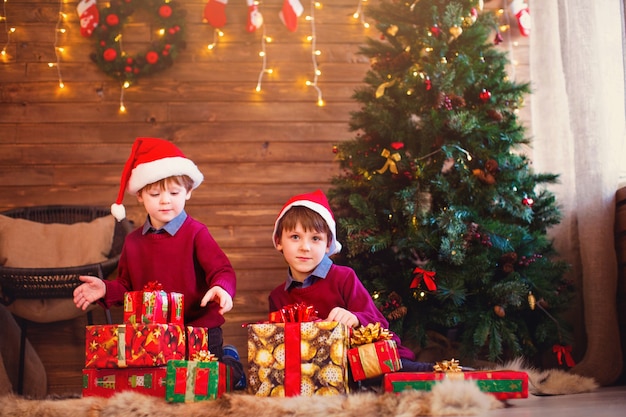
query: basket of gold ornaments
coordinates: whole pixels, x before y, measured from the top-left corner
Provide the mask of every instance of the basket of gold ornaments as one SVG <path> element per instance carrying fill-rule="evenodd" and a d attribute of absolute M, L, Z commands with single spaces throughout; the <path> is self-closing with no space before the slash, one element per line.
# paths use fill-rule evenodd
<path fill-rule="evenodd" d="M 318 320 L 312 307 L 301 304 L 284 306 L 279 312 L 270 315 L 270 322 L 252 324 L 248 324 L 248 390 L 258 396 L 293 396 L 332 395 L 348 393 L 348 371 L 347 352 L 349 344 L 349 329 L 343 324 Z M 282 320 L 282 322 L 271 322 L 274 320 Z"/>

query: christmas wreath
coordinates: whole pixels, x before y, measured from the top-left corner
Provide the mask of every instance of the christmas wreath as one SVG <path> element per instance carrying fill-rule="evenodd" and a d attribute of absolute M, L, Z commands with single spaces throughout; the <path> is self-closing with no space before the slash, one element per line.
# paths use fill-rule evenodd
<path fill-rule="evenodd" d="M 93 35 L 97 41 L 96 52 L 92 54 L 91 58 L 103 72 L 123 83 L 127 82 L 132 85 L 140 76 L 148 75 L 165 69 L 173 65 L 174 60 L 178 53 L 186 47 L 184 27 L 186 12 L 177 2 L 165 0 L 113 0 L 107 8 L 101 9 L 99 23 L 95 29 Z M 151 27 L 158 27 L 158 33 L 155 38 L 144 51 L 131 55 L 123 50 L 122 31 L 129 18 L 137 9 L 145 9 L 151 16 L 153 20 Z"/>

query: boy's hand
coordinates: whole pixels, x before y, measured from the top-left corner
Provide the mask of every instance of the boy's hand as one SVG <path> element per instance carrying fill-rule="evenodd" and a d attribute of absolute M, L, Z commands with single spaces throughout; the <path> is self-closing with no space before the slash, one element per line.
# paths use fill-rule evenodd
<path fill-rule="evenodd" d="M 327 318 L 326 321 L 335 321 L 343 324 L 352 328 L 359 326 L 359 321 L 357 317 L 351 312 L 345 309 L 338 307 L 332 309 Z"/>
<path fill-rule="evenodd" d="M 200 304 L 202 307 L 206 306 L 209 302 L 214 301 L 218 303 L 220 307 L 218 312 L 223 315 L 225 313 L 231 310 L 233 306 L 233 302 L 232 298 L 229 293 L 222 288 L 218 286 L 214 286 L 208 290 L 202 299 Z"/>
<path fill-rule="evenodd" d="M 90 304 L 104 297 L 106 290 L 105 283 L 100 278 L 92 276 L 79 276 L 79 279 L 84 282 L 73 291 L 73 300 L 77 308 L 84 310 L 88 308 Z"/>

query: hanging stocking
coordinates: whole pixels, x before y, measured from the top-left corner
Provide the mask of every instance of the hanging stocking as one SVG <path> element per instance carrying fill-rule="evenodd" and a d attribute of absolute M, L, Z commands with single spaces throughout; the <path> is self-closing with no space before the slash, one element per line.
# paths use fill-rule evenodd
<path fill-rule="evenodd" d="M 289 31 L 295 32 L 297 28 L 297 22 L 298 18 L 303 12 L 303 7 L 299 0 L 284 0 L 283 6 L 281 11 L 279 12 L 279 16 L 281 20 Z"/>
<path fill-rule="evenodd" d="M 226 23 L 225 7 L 229 0 L 208 0 L 205 6 L 203 14 L 203 21 L 209 24 L 215 28 L 222 28 Z"/>
<path fill-rule="evenodd" d="M 522 36 L 529 36 L 531 28 L 531 20 L 529 12 L 528 4 L 525 3 L 525 0 L 513 0 L 511 4 L 511 11 L 515 16 L 517 20 L 519 29 Z"/>
<path fill-rule="evenodd" d="M 248 7 L 248 15 L 247 28 L 248 32 L 254 32 L 262 26 L 263 22 L 263 17 L 259 10 L 255 0 L 246 0 Z"/>
<path fill-rule="evenodd" d="M 90 37 L 97 26 L 99 21 L 99 11 L 95 0 L 80 0 L 77 6 L 77 13 L 80 19 L 80 32 L 82 36 L 86 37 Z"/>

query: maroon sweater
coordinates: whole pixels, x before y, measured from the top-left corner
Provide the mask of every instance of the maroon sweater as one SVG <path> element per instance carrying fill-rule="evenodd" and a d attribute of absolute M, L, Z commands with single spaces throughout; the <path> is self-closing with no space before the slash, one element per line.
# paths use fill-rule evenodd
<path fill-rule="evenodd" d="M 111 281 L 105 281 L 106 287 L 105 304 L 110 306 L 123 303 L 124 292 L 142 290 L 147 283 L 157 281 L 162 284 L 164 290 L 168 292 L 178 292 L 184 294 L 184 316 L 186 325 L 213 328 L 221 326 L 226 319 L 218 313 L 219 304 L 211 301 L 206 307 L 201 307 L 200 303 L 207 290 L 214 286 L 220 286 L 234 298 L 236 289 L 236 277 L 229 260 L 209 232 L 205 225 L 188 216 L 174 236 L 167 233 L 148 233 L 143 236 L 141 227 L 127 235 L 118 265 L 118 279 Z"/>
<path fill-rule="evenodd" d="M 380 323 L 382 327 L 388 328 L 388 322 L 375 305 L 370 295 L 357 276 L 354 270 L 348 267 L 333 264 L 325 278 L 319 279 L 310 286 L 303 288 L 293 288 L 285 291 L 285 282 L 278 286 L 269 294 L 269 304 L 270 312 L 276 311 L 286 305 L 302 302 L 307 305 L 311 305 L 317 310 L 319 318 L 326 318 L 334 307 L 341 307 L 355 314 L 361 325 L 365 326 L 371 323 Z M 395 333 L 393 338 L 397 344 L 400 357 L 405 359 L 414 360 L 414 353 L 406 347 L 401 345 L 400 339 Z"/>

